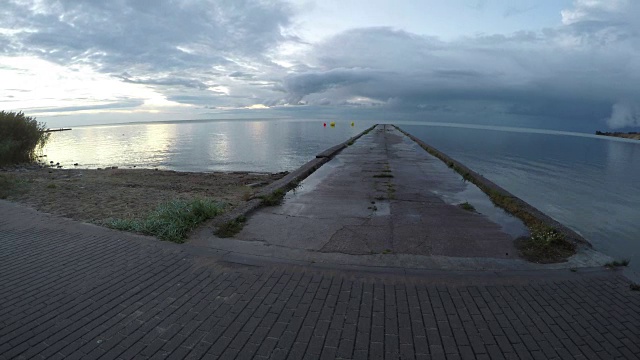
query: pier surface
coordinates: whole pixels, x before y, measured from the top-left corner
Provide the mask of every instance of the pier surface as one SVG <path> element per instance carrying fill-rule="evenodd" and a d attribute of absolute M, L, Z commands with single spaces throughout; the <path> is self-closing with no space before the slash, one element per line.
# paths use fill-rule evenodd
<path fill-rule="evenodd" d="M 211 228 L 192 235 L 191 244 L 243 255 L 251 255 L 264 260 L 291 261 L 297 264 L 335 264 L 361 266 L 461 270 L 515 270 L 590 267 L 603 265 L 612 259 L 585 246 L 580 247 L 578 254 L 565 263 L 546 265 L 532 264 L 520 258 L 514 244 L 517 238 L 530 235 L 521 220 L 494 206 L 488 196 L 392 125 L 378 125 L 368 133 L 351 143 L 287 194 L 282 204 L 260 208 L 250 214 L 244 228 L 232 240 L 213 237 Z"/>
<path fill-rule="evenodd" d="M 514 238 L 502 230 L 501 225 L 474 211 L 465 210 L 455 204 L 454 195 L 464 192 L 470 185 L 438 159 L 430 155 L 393 126 L 380 125 L 348 147 L 301 184 L 301 188 L 290 193 L 281 206 L 264 208 L 253 215 L 244 230 L 236 238 L 244 240 L 262 240 L 274 245 L 328 252 L 337 252 L 351 254 L 374 254 L 385 253 L 474 257 L 515 258 L 518 254 L 513 244 Z M 510 222 L 519 222 L 516 218 Z"/>
<path fill-rule="evenodd" d="M 412 147 L 412 143 L 391 128 L 379 127 L 350 146 L 306 180 L 280 207 L 265 208 L 252 215 L 237 239 L 217 239 L 208 231 L 196 233 L 191 243 L 179 245 L 48 215 L 0 199 L 0 359 L 26 358 L 141 359 L 505 359 L 640 359 L 640 292 L 631 290 L 629 281 L 617 271 L 588 266 L 599 259 L 593 254 L 573 263 L 573 269 L 528 265 L 515 257 L 511 241 L 523 230 L 511 221 L 484 209 L 482 198 L 458 178 L 442 181 L 453 174 Z M 466 212 L 455 204 L 466 201 L 477 204 L 478 213 Z M 390 174 L 394 177 L 373 177 L 379 174 Z"/>

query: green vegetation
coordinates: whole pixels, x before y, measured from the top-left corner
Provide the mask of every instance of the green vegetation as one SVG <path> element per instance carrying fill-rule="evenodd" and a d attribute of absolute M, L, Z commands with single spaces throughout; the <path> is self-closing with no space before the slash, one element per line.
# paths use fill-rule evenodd
<path fill-rule="evenodd" d="M 387 185 L 387 195 L 389 200 L 391 200 L 395 199 L 395 194 L 396 190 L 394 186 L 391 182 L 388 182 Z"/>
<path fill-rule="evenodd" d="M 619 261 L 617 260 L 613 261 L 606 264 L 605 263 L 605 267 L 611 268 L 620 267 L 625 267 L 629 265 L 630 261 L 631 260 L 625 259 Z"/>
<path fill-rule="evenodd" d="M 391 174 L 385 173 L 381 173 L 383 174 L 378 174 L 372 176 L 375 178 L 391 178 L 395 177 Z"/>
<path fill-rule="evenodd" d="M 227 238 L 232 237 L 238 233 L 243 229 L 246 219 L 243 215 L 237 218 L 223 224 L 218 227 L 215 235 L 221 238 Z"/>
<path fill-rule="evenodd" d="M 530 238 L 521 239 L 516 243 L 523 257 L 530 261 L 538 263 L 550 263 L 563 261 L 575 253 L 575 244 L 565 239 L 565 235 L 550 227 L 546 226 L 541 226 L 532 230 L 532 234 Z"/>
<path fill-rule="evenodd" d="M 384 249 L 382 252 L 382 254 L 392 254 L 392 250 L 390 249 Z"/>
<path fill-rule="evenodd" d="M 24 180 L 17 178 L 11 174 L 0 174 L 0 199 L 7 199 L 10 195 L 20 194 L 28 191 L 29 187 L 28 186 L 29 181 Z"/>
<path fill-rule="evenodd" d="M 155 236 L 163 240 L 181 243 L 185 240 L 189 232 L 194 229 L 201 223 L 223 212 L 224 204 L 208 199 L 196 199 L 192 200 L 175 200 L 162 205 L 143 219 L 114 219 L 105 224 L 114 229 L 137 232 L 143 234 Z"/>
<path fill-rule="evenodd" d="M 475 207 L 469 203 L 468 202 L 464 202 L 464 203 L 457 205 L 460 207 L 465 210 L 474 212 L 475 211 Z"/>
<path fill-rule="evenodd" d="M 283 200 L 286 193 L 287 192 L 283 189 L 277 189 L 275 190 L 269 194 L 260 196 L 259 198 L 262 199 L 262 205 L 265 206 L 275 206 L 281 204 Z"/>
<path fill-rule="evenodd" d="M 30 162 L 36 160 L 36 151 L 42 148 L 46 143 L 49 138 L 49 133 L 45 132 L 45 125 L 37 122 L 35 118 L 26 116 L 21 112 L 10 112 L 0 111 L 0 165 L 15 164 Z"/>

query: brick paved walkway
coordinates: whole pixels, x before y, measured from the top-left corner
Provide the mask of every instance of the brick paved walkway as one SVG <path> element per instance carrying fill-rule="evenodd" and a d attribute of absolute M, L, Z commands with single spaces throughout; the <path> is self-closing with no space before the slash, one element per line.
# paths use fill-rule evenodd
<path fill-rule="evenodd" d="M 378 358 L 399 359 L 535 358 L 638 359 L 640 355 L 640 293 L 629 290 L 629 282 L 615 272 L 600 270 L 572 272 L 568 270 L 542 274 L 472 274 L 418 273 L 406 275 L 297 268 L 283 265 L 263 267 L 236 265 L 196 254 L 194 248 L 160 242 L 48 216 L 0 201 L 0 358 L 178 358 L 274 358 Z"/>

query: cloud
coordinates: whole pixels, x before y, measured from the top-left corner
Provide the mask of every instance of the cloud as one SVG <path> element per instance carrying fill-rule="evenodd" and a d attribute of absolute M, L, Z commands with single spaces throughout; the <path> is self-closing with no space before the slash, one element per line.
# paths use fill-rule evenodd
<path fill-rule="evenodd" d="M 485 119 L 502 116 L 555 117 L 566 123 L 637 127 L 640 72 L 640 3 L 633 0 L 576 0 L 561 13 L 562 23 L 558 26 L 534 31 L 470 36 L 446 41 L 438 37 L 418 34 L 391 27 L 372 27 L 351 29 L 314 43 L 305 42 L 299 35 L 295 11 L 305 11 L 305 5 L 295 6 L 285 0 L 209 0 L 195 1 L 149 0 L 79 1 L 5 0 L 0 11 L 0 74 L 12 73 L 15 82 L 25 78 L 1 66 L 3 58 L 20 56 L 40 59 L 64 69 L 66 78 L 82 72 L 75 83 L 89 84 L 95 79 L 94 89 L 107 89 L 98 95 L 88 91 L 75 91 L 76 99 L 93 97 L 93 104 L 116 104 L 128 96 L 133 102 L 123 104 L 137 109 L 140 101 L 148 108 L 158 103 L 179 108 L 249 108 L 255 105 L 284 108 L 304 114 L 333 107 L 367 113 L 412 114 L 416 119 L 434 113 Z M 8 85 L 6 99 L 19 99 L 30 84 Z M 34 91 L 26 101 L 11 100 L 11 104 L 33 104 L 48 94 Z M 75 104 L 69 95 L 60 106 L 69 111 L 89 105 Z M 503 15 L 513 16 L 531 9 L 511 6 Z M 489 2 L 476 0 L 464 2 L 482 11 Z M 43 107 L 50 107 L 59 99 L 51 97 Z M 48 88 L 53 89 L 57 79 L 51 75 Z"/>
<path fill-rule="evenodd" d="M 427 110 L 492 114 L 496 113 L 558 118 L 574 124 L 587 123 L 598 127 L 603 118 L 611 117 L 608 123 L 611 127 L 621 123 L 632 125 L 636 119 L 637 109 L 621 104 L 619 99 L 640 99 L 640 63 L 633 60 L 640 58 L 640 31 L 636 31 L 638 20 L 630 15 L 639 13 L 640 3 L 623 1 L 608 3 L 592 0 L 576 1 L 573 8 L 562 13 L 566 22 L 561 26 L 534 32 L 518 32 L 508 35 L 474 36 L 447 42 L 386 27 L 354 29 L 337 35 L 314 47 L 308 62 L 310 70 L 290 74 L 283 83 L 290 101 L 314 105 L 347 104 L 353 99 L 362 97 L 384 104 L 389 109 L 413 110 L 420 112 Z"/>
<path fill-rule="evenodd" d="M 112 1 L 94 0 L 79 1 L 71 0 L 44 1 L 38 0 L 8 0 L 3 2 L 0 16 L 0 56 L 30 56 L 68 67 L 79 66 L 89 67 L 98 73 L 110 75 L 127 83 L 145 85 L 166 96 L 189 101 L 188 91 L 210 92 L 208 99 L 220 105 L 225 104 L 227 94 L 215 90 L 215 86 L 226 86 L 233 83 L 240 93 L 245 92 L 248 99 L 266 96 L 267 91 L 244 91 L 254 86 L 242 82 L 256 79 L 248 75 L 252 70 L 268 77 L 282 69 L 270 60 L 271 52 L 281 44 L 296 40 L 294 36 L 283 34 L 283 30 L 290 25 L 294 10 L 288 2 L 277 0 L 214 0 L 192 1 L 154 0 L 116 0 Z M 208 97 L 196 93 L 191 98 L 198 101 Z M 222 74 L 248 74 L 244 76 L 227 77 Z"/>
<path fill-rule="evenodd" d="M 638 102 L 634 103 L 623 102 L 619 102 L 613 105 L 611 115 L 606 121 L 610 128 L 615 129 L 630 127 L 640 127 L 640 106 Z"/>
<path fill-rule="evenodd" d="M 55 113 L 77 111 L 94 110 L 107 109 L 111 110 L 120 109 L 125 109 L 140 106 L 144 104 L 144 101 L 137 99 L 128 99 L 116 102 L 111 102 L 103 104 L 86 105 L 78 106 L 54 107 L 50 107 L 40 108 L 34 109 L 39 113 Z"/>
<path fill-rule="evenodd" d="M 116 76 L 126 83 L 139 84 L 149 85 L 172 86 L 180 86 L 188 88 L 198 89 L 203 90 L 208 88 L 209 86 L 202 82 L 198 80 L 186 78 L 178 77 L 153 78 L 149 78 L 135 79 L 131 78 L 129 74 L 125 73 L 120 76 Z"/>

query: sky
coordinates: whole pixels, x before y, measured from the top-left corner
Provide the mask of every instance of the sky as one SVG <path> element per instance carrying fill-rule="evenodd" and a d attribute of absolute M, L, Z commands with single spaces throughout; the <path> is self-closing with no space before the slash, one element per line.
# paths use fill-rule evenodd
<path fill-rule="evenodd" d="M 50 127 L 137 121 L 236 118 L 344 118 L 392 121 L 398 119 L 521 126 L 588 131 L 607 129 L 639 130 L 640 124 L 640 0 L 394 0 L 84 0 L 0 0 L 0 110 L 20 111 L 46 122 Z"/>

